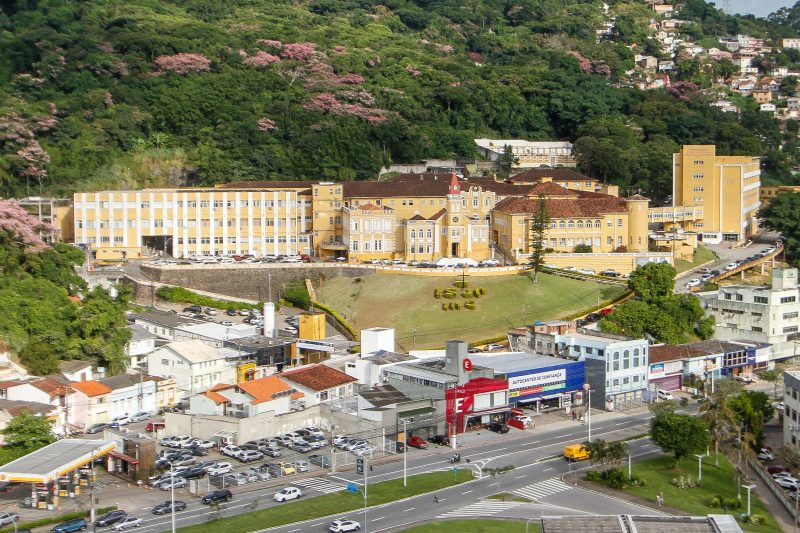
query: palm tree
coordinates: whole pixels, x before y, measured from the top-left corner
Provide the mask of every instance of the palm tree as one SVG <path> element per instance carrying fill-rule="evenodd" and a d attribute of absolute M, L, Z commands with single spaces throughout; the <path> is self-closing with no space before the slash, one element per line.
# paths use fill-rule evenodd
<path fill-rule="evenodd" d="M 602 439 L 597 439 L 590 442 L 586 441 L 582 443 L 582 446 L 588 450 L 590 455 L 590 460 L 592 464 L 598 464 L 605 465 L 608 458 L 608 444 Z"/>
<path fill-rule="evenodd" d="M 709 424 L 709 428 L 714 445 L 715 461 L 715 466 L 719 466 L 719 448 L 720 444 L 729 441 L 729 437 L 735 433 L 738 425 L 737 417 L 729 405 L 728 399 L 732 391 L 730 387 L 720 384 L 708 401 L 701 404 L 700 409 L 701 415 Z"/>
<path fill-rule="evenodd" d="M 616 465 L 623 460 L 629 455 L 629 451 L 627 446 L 624 442 L 616 441 L 611 443 L 607 445 L 606 455 L 610 463 Z"/>

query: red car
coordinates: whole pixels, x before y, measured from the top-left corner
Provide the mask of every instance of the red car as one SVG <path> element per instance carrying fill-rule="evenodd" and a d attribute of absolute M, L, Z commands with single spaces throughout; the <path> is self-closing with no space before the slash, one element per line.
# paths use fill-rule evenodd
<path fill-rule="evenodd" d="M 407 442 L 408 446 L 409 446 L 421 449 L 427 449 L 429 443 L 417 435 L 414 435 L 409 438 Z"/>

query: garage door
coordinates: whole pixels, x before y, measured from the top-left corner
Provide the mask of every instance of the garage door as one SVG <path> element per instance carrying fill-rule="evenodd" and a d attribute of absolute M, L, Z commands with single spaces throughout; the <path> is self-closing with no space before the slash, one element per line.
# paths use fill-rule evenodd
<path fill-rule="evenodd" d="M 682 383 L 682 375 L 678 374 L 679 375 L 670 376 L 657 381 L 655 385 L 656 389 L 665 391 L 680 390 Z"/>

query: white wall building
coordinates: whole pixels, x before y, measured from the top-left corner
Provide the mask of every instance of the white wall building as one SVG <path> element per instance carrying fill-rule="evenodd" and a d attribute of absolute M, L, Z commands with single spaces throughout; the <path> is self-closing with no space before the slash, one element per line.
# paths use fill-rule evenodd
<path fill-rule="evenodd" d="M 176 379 L 179 393 L 184 396 L 190 396 L 206 390 L 217 384 L 233 384 L 235 380 L 235 365 L 228 362 L 226 356 L 231 350 L 215 348 L 198 340 L 190 340 L 170 343 L 158 349 L 147 356 L 147 366 L 149 374 L 161 377 L 171 377 Z"/>
<path fill-rule="evenodd" d="M 743 340 L 772 345 L 771 357 L 773 360 L 791 357 L 797 354 L 796 340 L 800 323 L 800 302 L 798 302 L 798 269 L 773 269 L 771 286 L 721 286 L 716 293 L 707 293 L 700 296 L 706 312 L 714 316 L 716 320 L 716 338 L 723 340 Z"/>
<path fill-rule="evenodd" d="M 322 364 L 303 366 L 293 370 L 285 371 L 280 374 L 281 379 L 287 382 L 295 389 L 303 394 L 302 401 L 305 407 L 310 407 L 326 401 L 350 397 L 354 395 L 354 383 L 356 379 L 340 371 Z"/>
<path fill-rule="evenodd" d="M 514 167 L 525 168 L 538 167 L 544 165 L 554 166 L 558 164 L 568 166 L 574 166 L 576 161 L 573 155 L 573 144 L 566 141 L 558 141 L 546 142 L 515 139 L 492 139 L 480 138 L 475 140 L 479 152 L 490 161 L 497 161 L 504 152 L 506 145 L 510 147 L 514 155 L 518 160 L 518 164 Z"/>
<path fill-rule="evenodd" d="M 137 368 L 144 360 L 143 356 L 148 354 L 155 350 L 155 341 L 158 337 L 140 325 L 134 323 L 128 327 L 132 333 L 131 339 L 126 347 L 125 352 L 129 359 L 128 364 L 128 368 Z"/>
<path fill-rule="evenodd" d="M 796 371 L 785 371 L 783 375 L 784 387 L 784 393 L 783 400 L 785 405 L 783 413 L 783 445 L 791 447 L 796 450 L 800 450 L 800 372 Z"/>
<path fill-rule="evenodd" d="M 158 406 L 155 381 L 148 379 L 139 374 L 123 374 L 96 380 L 101 384 L 111 389 L 108 398 L 109 407 L 108 416 L 112 419 L 119 416 L 134 414 L 141 411 L 152 413 L 156 411 Z"/>
<path fill-rule="evenodd" d="M 190 402 L 189 414 L 202 415 L 232 416 L 242 418 L 247 418 L 270 412 L 275 416 L 283 415 L 291 412 L 295 401 L 301 399 L 304 395 L 276 375 L 272 375 L 258 379 L 244 382 L 234 385 L 217 385 L 206 391 L 191 397 Z"/>

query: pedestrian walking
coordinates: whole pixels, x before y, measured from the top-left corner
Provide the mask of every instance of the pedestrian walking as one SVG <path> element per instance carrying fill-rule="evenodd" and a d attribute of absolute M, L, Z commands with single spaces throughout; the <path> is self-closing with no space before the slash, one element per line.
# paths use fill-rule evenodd
<path fill-rule="evenodd" d="M 664 501 L 662 492 L 659 492 L 656 498 L 656 502 L 658 507 L 662 507 Z"/>
<path fill-rule="evenodd" d="M 573 409 L 571 414 L 572 416 L 572 420 L 575 421 L 577 417 L 576 411 Z"/>

